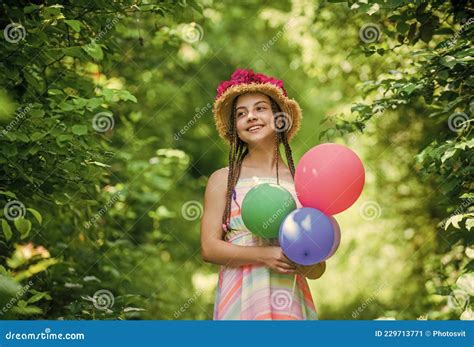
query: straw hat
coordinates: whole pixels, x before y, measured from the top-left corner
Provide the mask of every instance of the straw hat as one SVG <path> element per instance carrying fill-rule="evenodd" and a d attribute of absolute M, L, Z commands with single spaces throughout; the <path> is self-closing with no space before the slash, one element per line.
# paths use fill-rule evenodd
<path fill-rule="evenodd" d="M 278 131 L 286 131 L 289 142 L 300 128 L 302 115 L 301 109 L 297 101 L 289 98 L 283 85 L 283 81 L 260 73 L 255 73 L 250 69 L 237 69 L 231 76 L 230 80 L 222 81 L 217 88 L 217 94 L 213 108 L 213 112 L 217 130 L 220 136 L 229 143 L 232 135 L 227 131 L 230 127 L 230 119 L 232 103 L 235 97 L 241 94 L 252 92 L 260 92 L 270 97 L 279 105 L 282 112 L 275 116 L 275 121 L 278 126 Z M 278 125 L 283 124 L 283 126 Z"/>

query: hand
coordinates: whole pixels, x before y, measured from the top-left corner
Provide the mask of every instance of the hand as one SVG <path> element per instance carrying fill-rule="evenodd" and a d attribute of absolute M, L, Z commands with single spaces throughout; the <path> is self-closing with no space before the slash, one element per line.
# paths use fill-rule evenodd
<path fill-rule="evenodd" d="M 324 273 L 326 269 L 326 263 L 324 260 L 323 262 L 312 265 L 307 266 L 299 265 L 297 267 L 297 272 L 309 279 L 317 279 L 321 277 Z"/>
<path fill-rule="evenodd" d="M 290 274 L 295 273 L 296 269 L 296 264 L 294 263 L 285 256 L 281 248 L 277 246 L 269 246 L 264 248 L 263 263 L 272 270 L 284 274 Z"/>

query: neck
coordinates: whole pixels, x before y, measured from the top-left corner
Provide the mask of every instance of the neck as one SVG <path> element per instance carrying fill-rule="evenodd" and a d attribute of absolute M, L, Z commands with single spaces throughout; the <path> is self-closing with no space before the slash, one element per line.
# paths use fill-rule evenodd
<path fill-rule="evenodd" d="M 242 163 L 242 166 L 254 169 L 258 168 L 260 172 L 260 170 L 265 172 L 268 176 L 276 175 L 276 166 L 278 161 L 279 170 L 281 170 L 285 165 L 280 154 L 279 149 L 277 159 L 275 156 L 275 145 L 274 140 L 272 143 L 262 144 L 264 143 L 253 144 L 249 144 L 248 147 L 249 152 L 244 159 Z"/>

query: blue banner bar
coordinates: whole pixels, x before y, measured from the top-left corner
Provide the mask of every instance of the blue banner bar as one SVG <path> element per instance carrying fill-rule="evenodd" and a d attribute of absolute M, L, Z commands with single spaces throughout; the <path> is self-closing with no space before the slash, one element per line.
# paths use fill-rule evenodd
<path fill-rule="evenodd" d="M 292 346 L 296 345 L 319 346 L 419 346 L 474 346 L 473 321 L 297 321 L 135 321 L 44 321 L 0 321 L 0 346 L 131 346 L 267 346 Z"/>

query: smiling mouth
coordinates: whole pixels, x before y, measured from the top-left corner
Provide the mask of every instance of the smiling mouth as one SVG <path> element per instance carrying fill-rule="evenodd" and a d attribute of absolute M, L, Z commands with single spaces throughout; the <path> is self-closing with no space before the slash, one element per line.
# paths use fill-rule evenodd
<path fill-rule="evenodd" d="M 253 126 L 246 130 L 252 133 L 255 133 L 259 131 L 263 128 L 263 125 L 257 125 Z"/>

